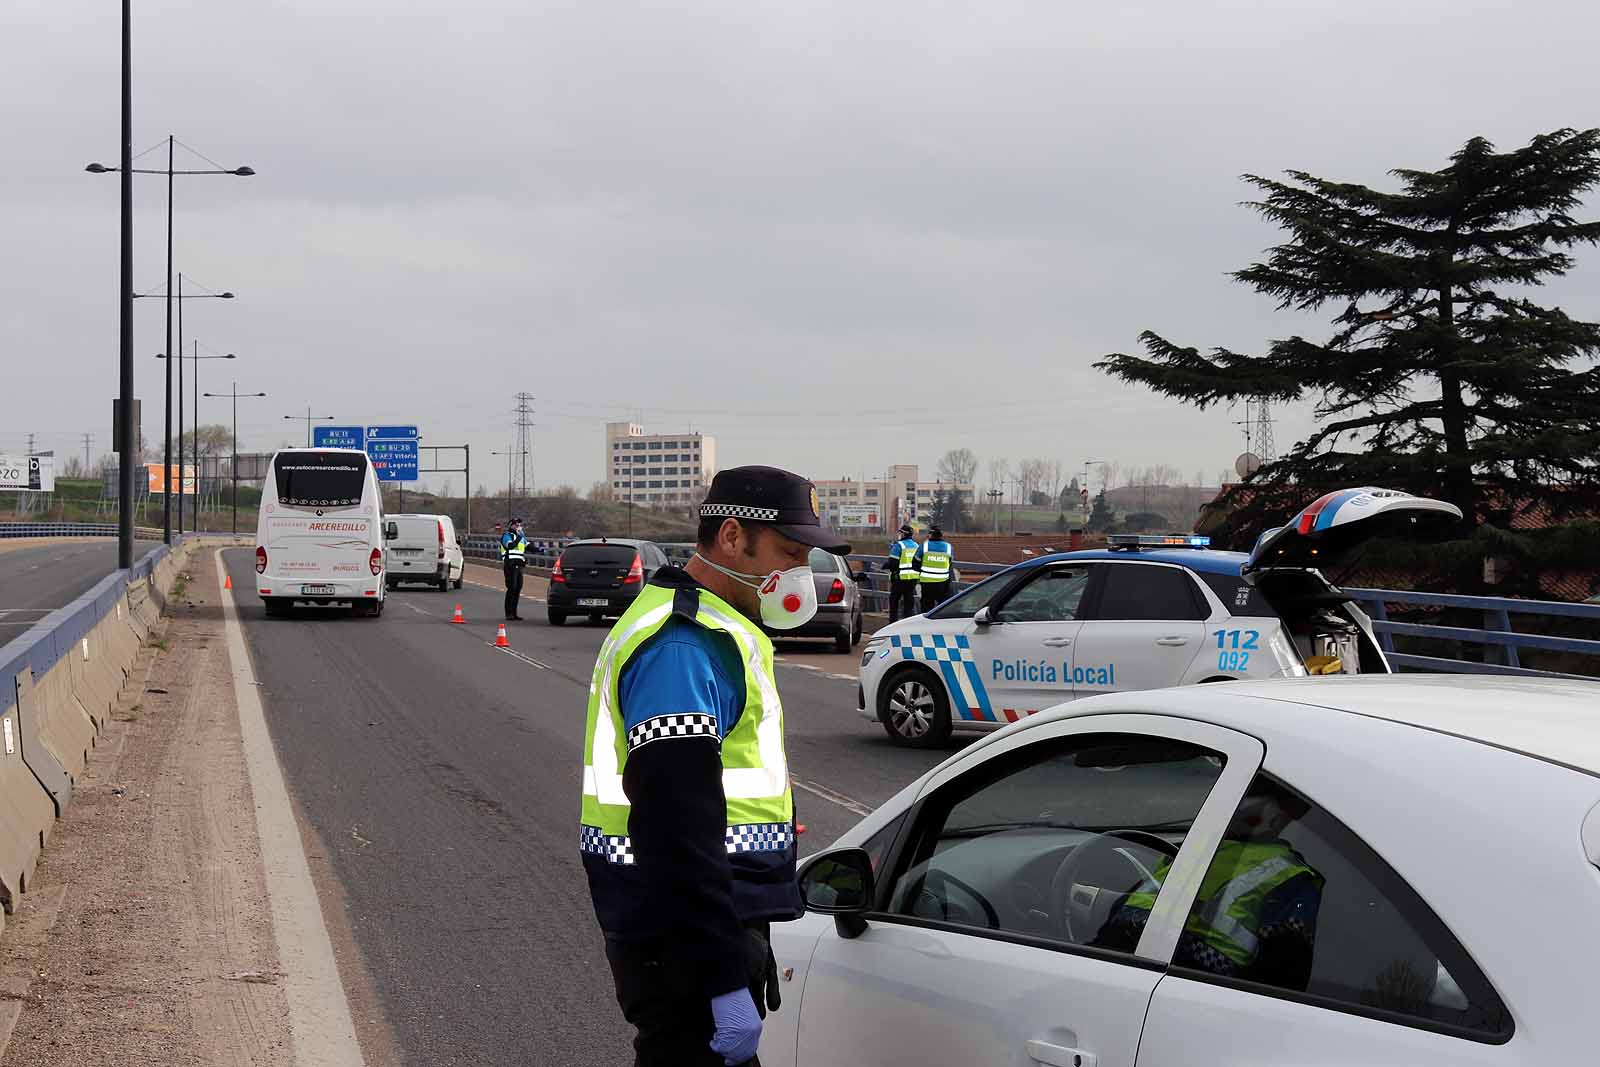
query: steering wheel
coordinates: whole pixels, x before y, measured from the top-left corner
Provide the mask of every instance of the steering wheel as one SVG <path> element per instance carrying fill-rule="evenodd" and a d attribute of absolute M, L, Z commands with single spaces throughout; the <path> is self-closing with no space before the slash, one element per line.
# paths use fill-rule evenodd
<path fill-rule="evenodd" d="M 969 884 L 954 876 L 936 868 L 928 870 L 918 891 L 917 905 L 911 913 L 920 914 L 921 904 L 925 901 L 936 907 L 943 913 L 940 917 L 948 921 L 962 922 L 962 917 L 953 917 L 949 914 L 951 902 L 946 886 L 952 886 L 972 898 L 983 911 L 986 929 L 1000 930 L 1000 920 L 996 910 L 986 898 Z M 957 903 L 956 908 L 963 912 L 968 910 Z"/>
<path fill-rule="evenodd" d="M 1049 900 L 1062 902 L 1056 912 L 1057 935 L 1074 944 L 1081 944 L 1101 927 L 1121 893 L 1078 884 L 1079 873 L 1094 859 L 1107 851 L 1132 867 L 1141 882 L 1153 877 L 1153 873 L 1117 847 L 1124 842 L 1144 846 L 1171 858 L 1176 858 L 1179 848 L 1167 840 L 1147 831 L 1135 829 L 1114 829 L 1092 836 L 1072 849 L 1052 877 Z"/>

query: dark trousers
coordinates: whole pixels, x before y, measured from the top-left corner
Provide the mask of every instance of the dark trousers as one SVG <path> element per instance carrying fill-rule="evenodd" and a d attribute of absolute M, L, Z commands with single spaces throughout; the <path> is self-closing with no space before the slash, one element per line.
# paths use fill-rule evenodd
<path fill-rule="evenodd" d="M 636 1029 L 634 1067 L 724 1067 L 724 1058 L 709 1047 L 716 1028 L 709 999 L 667 956 L 660 943 L 617 940 L 607 936 L 606 951 L 614 979 L 617 999 L 626 1020 Z M 747 963 L 753 999 L 763 1019 L 768 1009 L 767 986 L 776 982 L 776 976 L 767 974 L 768 928 L 763 924 L 747 928 Z M 760 1067 L 759 1057 L 745 1061 L 744 1067 Z"/>
<path fill-rule="evenodd" d="M 523 586 L 524 574 L 524 564 L 507 560 L 503 566 L 504 578 L 506 589 L 504 605 L 504 613 L 507 620 L 519 616 L 519 600 Z"/>
<path fill-rule="evenodd" d="M 904 581 L 896 579 L 891 581 L 890 590 L 890 622 L 896 621 L 902 618 L 908 618 L 916 614 L 914 599 L 919 583 L 915 581 Z"/>
<path fill-rule="evenodd" d="M 950 594 L 951 583 L 948 579 L 941 582 L 926 582 L 921 585 L 922 606 L 925 613 L 947 599 Z"/>

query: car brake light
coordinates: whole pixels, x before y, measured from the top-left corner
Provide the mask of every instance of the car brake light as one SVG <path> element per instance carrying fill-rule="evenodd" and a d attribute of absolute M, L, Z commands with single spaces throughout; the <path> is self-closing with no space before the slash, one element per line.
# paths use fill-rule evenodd
<path fill-rule="evenodd" d="M 255 555 L 255 568 L 258 573 L 264 573 L 266 569 L 268 561 L 267 552 L 263 546 L 258 546 Z"/>
<path fill-rule="evenodd" d="M 844 599 L 844 585 L 840 579 L 836 578 L 832 581 L 832 585 L 826 598 L 826 603 L 832 604 L 837 603 L 842 603 Z"/>
<path fill-rule="evenodd" d="M 562 560 L 559 556 L 554 565 L 551 575 L 551 581 L 554 583 L 565 583 L 566 579 L 562 569 Z"/>
<path fill-rule="evenodd" d="M 437 524 L 438 532 L 438 559 L 445 559 L 445 553 L 444 530 L 442 520 L 439 520 Z"/>
<path fill-rule="evenodd" d="M 629 570 L 624 580 L 624 584 L 630 584 L 642 581 L 643 575 L 642 560 L 640 555 L 636 553 Z"/>
<path fill-rule="evenodd" d="M 371 552 L 369 559 L 369 567 L 372 574 L 376 576 L 382 572 L 383 566 L 383 556 L 380 549 L 374 548 Z"/>

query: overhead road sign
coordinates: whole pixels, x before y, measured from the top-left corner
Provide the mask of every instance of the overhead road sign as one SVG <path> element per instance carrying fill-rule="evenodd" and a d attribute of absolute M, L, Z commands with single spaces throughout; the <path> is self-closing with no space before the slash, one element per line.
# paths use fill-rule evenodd
<path fill-rule="evenodd" d="M 393 440 L 416 440 L 419 436 L 417 425 L 402 425 L 386 426 L 376 425 L 366 427 L 366 435 L 368 440 L 380 439 Z"/>
<path fill-rule="evenodd" d="M 419 461 L 418 428 L 414 425 L 366 426 L 366 450 L 379 481 L 414 482 L 419 478 Z"/>
<path fill-rule="evenodd" d="M 54 456 L 12 456 L 0 454 L 0 490 L 15 491 L 53 492 L 55 488 L 54 481 Z"/>
<path fill-rule="evenodd" d="M 362 449 L 365 441 L 365 428 L 361 426 L 319 426 L 313 428 L 313 446 L 319 448 L 343 448 Z"/>

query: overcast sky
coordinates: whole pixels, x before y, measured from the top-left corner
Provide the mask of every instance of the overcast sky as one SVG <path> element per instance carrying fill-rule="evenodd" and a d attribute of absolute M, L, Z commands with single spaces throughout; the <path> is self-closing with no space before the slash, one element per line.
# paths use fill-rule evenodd
<path fill-rule="evenodd" d="M 176 254 L 185 276 L 240 299 L 189 303 L 186 335 L 238 361 L 203 363 L 202 387 L 269 392 L 239 407 L 242 447 L 263 450 L 304 439 L 289 413 L 337 416 L 341 422 L 417 422 L 430 444 L 472 444 L 475 483 L 502 486 L 516 390 L 537 396 L 535 483 L 587 486 L 603 476 L 603 422 L 633 416 L 653 431 L 700 430 L 717 436 L 723 465 L 772 462 L 818 477 L 873 476 L 894 462 L 934 463 L 951 446 L 988 458 L 1118 459 L 1125 469 L 1164 462 L 1211 480 L 1242 448 L 1238 411 L 1195 412 L 1089 368 L 1149 327 L 1183 343 L 1259 349 L 1264 338 L 1320 329 L 1226 279 L 1277 238 L 1245 208 L 1239 173 L 1296 169 L 1379 184 L 1390 166 L 1435 167 L 1473 134 L 1510 148 L 1547 129 L 1600 123 L 1600 3 L 1391 0 L 1269 3 L 855 2 L 611 4 L 468 0 L 423 4 L 368 0 L 135 0 L 135 152 L 173 135 L 223 165 L 251 164 L 259 176 L 179 179 Z M 0 170 L 0 450 L 16 450 L 28 430 L 61 452 L 106 449 L 117 356 L 117 178 L 82 173 L 87 161 L 117 162 L 119 36 L 114 0 L 9 0 L 0 7 L 0 79 L 7 141 Z M 141 291 L 164 284 L 164 181 L 137 181 L 136 276 Z M 138 301 L 135 345 L 146 436 L 160 439 L 162 307 Z M 1600 251 L 1547 297 L 1576 315 L 1600 319 Z M 1280 446 L 1310 428 L 1306 410 L 1281 412 Z M 204 421 L 226 421 L 227 402 L 201 400 Z M 139 163 L 164 166 L 164 147 Z"/>

